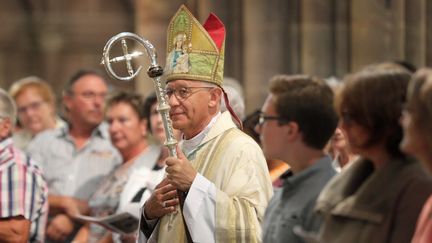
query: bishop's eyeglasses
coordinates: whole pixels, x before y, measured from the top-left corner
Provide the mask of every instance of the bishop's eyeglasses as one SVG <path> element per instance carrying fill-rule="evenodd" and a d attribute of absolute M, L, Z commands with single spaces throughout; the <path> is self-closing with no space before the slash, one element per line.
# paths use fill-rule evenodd
<path fill-rule="evenodd" d="M 169 100 L 173 94 L 177 99 L 182 101 L 185 100 L 194 94 L 200 91 L 205 89 L 209 90 L 215 88 L 213 87 L 181 87 L 176 89 L 174 88 L 167 87 L 165 90 L 165 92 Z"/>

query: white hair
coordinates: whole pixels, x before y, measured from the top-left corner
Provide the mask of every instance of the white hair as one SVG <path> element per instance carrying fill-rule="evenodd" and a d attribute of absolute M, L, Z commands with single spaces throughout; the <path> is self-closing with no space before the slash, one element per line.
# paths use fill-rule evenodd
<path fill-rule="evenodd" d="M 233 110 L 239 118 L 242 121 L 245 117 L 245 103 L 243 95 L 243 91 L 241 86 L 239 82 L 233 78 L 225 77 L 224 80 L 223 88 L 226 92 L 228 96 L 228 99 Z M 224 99 L 221 106 L 221 109 L 222 112 L 227 110 L 226 105 Z"/>

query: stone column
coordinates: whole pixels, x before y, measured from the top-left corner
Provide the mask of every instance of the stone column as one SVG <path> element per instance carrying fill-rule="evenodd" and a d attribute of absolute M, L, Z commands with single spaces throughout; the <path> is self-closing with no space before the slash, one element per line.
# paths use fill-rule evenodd
<path fill-rule="evenodd" d="M 301 38 L 302 72 L 305 74 L 315 75 L 324 78 L 332 74 L 332 70 L 334 66 L 334 41 L 332 33 L 333 23 L 333 14 L 334 8 L 332 0 L 303 0 L 301 7 L 301 22 L 302 34 Z"/>
<path fill-rule="evenodd" d="M 405 38 L 406 42 L 405 51 L 406 55 L 405 60 L 416 65 L 417 67 L 425 66 L 426 62 L 426 55 L 425 57 L 426 49 L 426 21 L 427 15 L 426 0 L 405 0 L 406 24 L 406 34 Z"/>
<path fill-rule="evenodd" d="M 334 19 L 333 25 L 334 43 L 332 48 L 334 53 L 334 65 L 331 71 L 336 77 L 341 78 L 347 73 L 349 72 L 351 68 L 350 64 L 351 64 L 350 60 L 351 56 L 350 45 L 350 1 L 342 1 L 334 0 Z"/>
<path fill-rule="evenodd" d="M 165 68 L 167 30 L 170 19 L 175 13 L 183 1 L 175 0 L 158 0 L 157 2 L 149 0 L 137 0 L 135 3 L 135 8 L 136 14 L 135 19 L 136 33 L 147 39 L 155 46 L 158 56 L 158 64 Z M 135 83 L 136 90 L 146 95 L 154 91 L 153 80 L 147 76 L 146 71 L 150 63 L 148 57 L 141 57 L 143 69 Z"/>
<path fill-rule="evenodd" d="M 390 60 L 403 59 L 404 55 L 404 32 L 405 28 L 404 23 L 403 0 L 382 1 L 372 0 L 352 0 L 351 9 L 351 61 L 352 69 L 356 70 L 366 65 L 373 63 Z"/>
<path fill-rule="evenodd" d="M 428 66 L 432 66 L 432 3 L 429 2 L 431 1 L 427 1 L 426 6 L 426 50 L 424 55 L 426 56 L 426 65 Z"/>
<path fill-rule="evenodd" d="M 261 107 L 268 92 L 268 81 L 273 75 L 277 74 L 284 73 L 288 64 L 284 62 L 286 55 L 286 44 L 281 36 L 286 32 L 287 20 L 287 14 L 289 15 L 291 10 L 286 8 L 286 1 L 272 1 L 250 0 L 243 7 L 243 29 L 244 33 L 243 56 L 244 65 L 243 74 L 243 80 L 246 96 L 246 105 L 248 113 Z"/>

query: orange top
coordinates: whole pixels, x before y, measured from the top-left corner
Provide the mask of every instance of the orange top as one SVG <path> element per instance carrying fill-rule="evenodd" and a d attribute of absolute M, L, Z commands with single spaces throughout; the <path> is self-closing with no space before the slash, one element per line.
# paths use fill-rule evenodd
<path fill-rule="evenodd" d="M 279 180 L 281 175 L 290 168 L 290 166 L 284 162 L 278 160 L 277 166 L 273 164 L 277 161 L 273 160 L 271 161 L 273 165 L 271 167 L 273 168 L 269 169 L 269 171 L 271 180 L 274 187 L 280 187 L 282 184 L 283 183 Z"/>

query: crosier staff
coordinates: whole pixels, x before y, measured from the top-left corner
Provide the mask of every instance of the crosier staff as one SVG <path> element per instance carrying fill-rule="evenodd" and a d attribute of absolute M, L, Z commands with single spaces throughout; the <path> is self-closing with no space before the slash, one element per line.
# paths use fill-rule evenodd
<path fill-rule="evenodd" d="M 131 39 L 139 43 L 144 47 L 151 62 L 147 72 L 148 76 L 153 79 L 154 87 L 158 102 L 157 110 L 161 114 L 163 122 L 166 138 L 164 145 L 168 147 L 170 156 L 177 157 L 176 147 L 177 141 L 174 136 L 172 125 L 169 115 L 170 106 L 168 105 L 165 92 L 162 87 L 161 78 L 163 74 L 163 68 L 157 64 L 157 55 L 154 46 L 146 39 L 133 33 L 127 32 L 122 32 L 112 37 L 106 44 L 103 50 L 103 57 L 101 63 L 104 65 L 107 72 L 112 78 L 122 81 L 129 81 L 135 78 L 142 68 L 142 65 L 134 72 L 131 62 L 131 60 L 140 56 L 144 55 L 144 53 L 137 51 L 130 53 L 129 54 L 126 39 Z M 129 76 L 120 76 L 116 74 L 112 68 L 111 63 L 126 62 L 126 66 Z M 110 52 L 112 47 L 117 41 L 121 41 L 123 56 L 121 56 L 110 59 Z M 169 220 L 168 229 L 172 229 L 172 223 L 176 213 L 172 213 Z"/>

